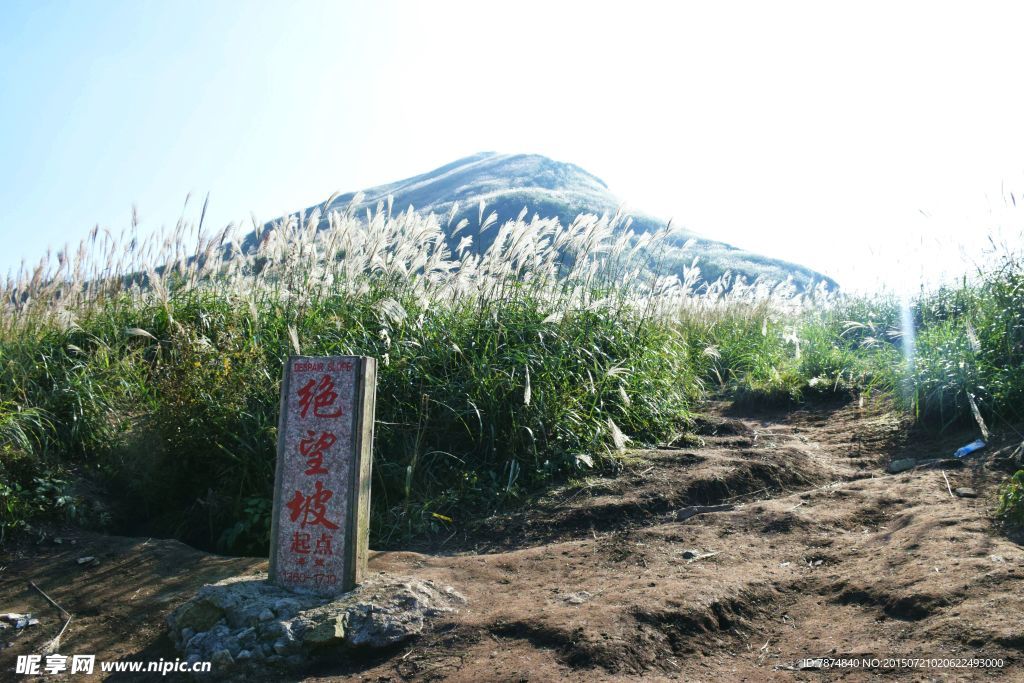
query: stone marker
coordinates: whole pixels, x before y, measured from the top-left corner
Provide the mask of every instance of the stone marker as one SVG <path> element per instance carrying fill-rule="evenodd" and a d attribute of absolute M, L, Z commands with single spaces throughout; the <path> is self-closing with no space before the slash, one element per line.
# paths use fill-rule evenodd
<path fill-rule="evenodd" d="M 295 592 L 331 596 L 352 590 L 362 580 L 368 557 L 369 510 L 376 378 L 374 358 L 346 356 L 316 358 L 293 355 L 286 364 L 282 383 L 278 446 L 271 537 L 269 578 L 276 585 Z"/>

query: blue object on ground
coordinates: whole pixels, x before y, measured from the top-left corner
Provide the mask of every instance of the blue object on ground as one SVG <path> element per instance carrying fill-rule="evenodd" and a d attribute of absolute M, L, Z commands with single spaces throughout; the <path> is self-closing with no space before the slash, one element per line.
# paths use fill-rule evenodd
<path fill-rule="evenodd" d="M 955 451 L 954 456 L 958 458 L 962 458 L 970 454 L 986 447 L 986 441 L 979 439 L 962 447 Z"/>

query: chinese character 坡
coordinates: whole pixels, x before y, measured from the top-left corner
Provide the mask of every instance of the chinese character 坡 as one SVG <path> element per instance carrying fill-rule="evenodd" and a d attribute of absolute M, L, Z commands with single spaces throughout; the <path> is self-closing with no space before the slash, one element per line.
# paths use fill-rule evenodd
<path fill-rule="evenodd" d="M 292 522 L 297 521 L 301 514 L 302 520 L 300 525 L 303 529 L 308 525 L 321 525 L 329 529 L 337 529 L 338 525 L 326 519 L 327 508 L 326 503 L 333 497 L 334 492 L 328 489 L 324 489 L 322 482 L 318 480 L 315 484 L 315 491 L 311 496 L 306 496 L 300 491 L 296 489 L 294 497 L 286 504 L 291 512 L 290 518 Z"/>

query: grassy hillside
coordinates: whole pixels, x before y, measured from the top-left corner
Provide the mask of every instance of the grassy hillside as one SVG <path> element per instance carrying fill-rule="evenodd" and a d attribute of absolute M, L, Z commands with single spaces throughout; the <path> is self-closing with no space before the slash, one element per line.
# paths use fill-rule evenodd
<path fill-rule="evenodd" d="M 907 311 L 917 332 L 914 358 L 903 354 L 904 312 L 896 302 L 721 283 L 699 289 L 700 273 L 693 267 L 681 279 L 658 270 L 668 232 L 635 234 L 608 218 L 582 217 L 568 225 L 553 219 L 522 219 L 487 228 L 494 234 L 485 252 L 450 248 L 447 229 L 433 216 L 383 211 L 361 221 L 350 211 L 331 211 L 324 221 L 314 212 L 302 225 L 293 219 L 260 237 L 247 255 L 226 254 L 224 234 L 199 239 L 197 248 L 185 251 L 189 225 L 144 243 L 97 233 L 74 254 L 62 254 L 3 286 L 0 325 L 0 526 L 5 534 L 56 517 L 138 532 L 173 535 L 199 545 L 233 552 L 265 553 L 276 442 L 277 385 L 288 354 L 367 354 L 380 359 L 373 489 L 373 543 L 378 547 L 472 523 L 479 516 L 517 503 L 555 481 L 615 467 L 629 445 L 682 439 L 695 406 L 709 393 L 784 404 L 829 394 L 891 393 L 907 410 L 937 427 L 961 420 L 1015 421 L 1024 385 L 1024 270 L 1018 257 L 962 286 L 921 296 Z M 480 235 L 467 226 L 459 238 Z"/>

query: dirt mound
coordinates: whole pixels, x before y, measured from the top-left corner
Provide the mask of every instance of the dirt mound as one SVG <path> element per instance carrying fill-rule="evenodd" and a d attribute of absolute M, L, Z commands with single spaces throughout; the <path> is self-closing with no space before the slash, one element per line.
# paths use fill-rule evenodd
<path fill-rule="evenodd" d="M 519 512 L 490 519 L 482 530 L 464 537 L 459 547 L 480 552 L 491 552 L 568 540 L 593 531 L 634 528 L 667 521 L 676 510 L 695 505 L 708 506 L 782 494 L 835 480 L 860 476 L 856 470 L 837 465 L 800 439 L 783 438 L 770 428 L 707 415 L 696 421 L 703 435 L 697 447 L 670 447 L 635 452 L 620 474 L 613 479 L 596 477 L 552 493 Z"/>

